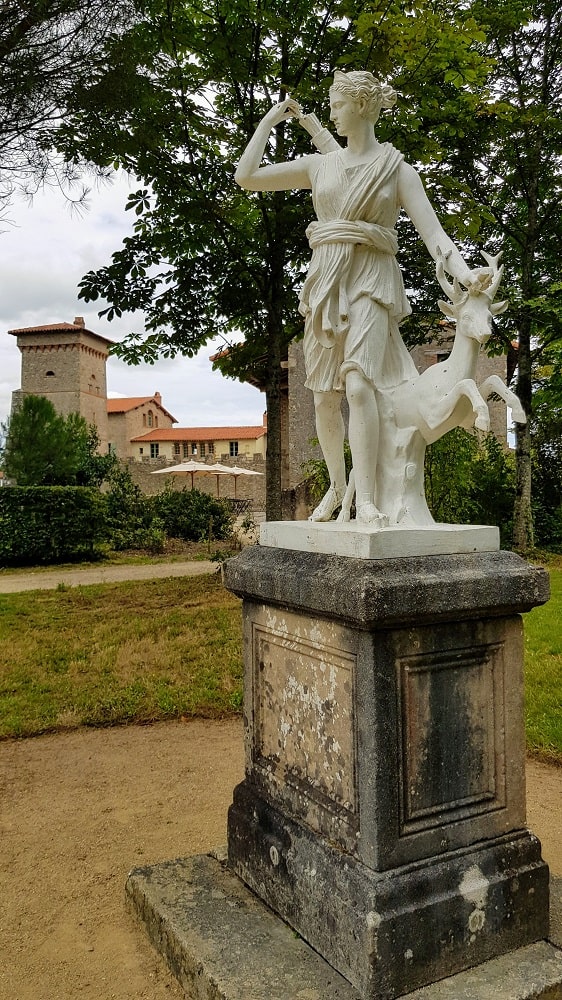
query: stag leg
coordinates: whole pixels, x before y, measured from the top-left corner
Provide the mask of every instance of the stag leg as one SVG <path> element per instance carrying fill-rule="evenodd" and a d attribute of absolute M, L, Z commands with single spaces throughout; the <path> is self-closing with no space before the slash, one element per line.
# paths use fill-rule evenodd
<path fill-rule="evenodd" d="M 479 388 L 480 393 L 486 401 L 494 392 L 504 400 L 507 406 L 511 407 L 514 421 L 522 424 L 526 423 L 527 419 L 524 409 L 519 399 L 513 391 L 508 388 L 498 375 L 490 375 L 482 384 Z"/>
<path fill-rule="evenodd" d="M 428 439 L 430 444 L 454 427 L 460 425 L 461 420 L 455 418 L 455 411 L 462 398 L 467 398 L 475 415 L 474 426 L 479 430 L 488 431 L 490 427 L 490 422 L 488 406 L 472 379 L 462 379 L 453 388 L 440 399 L 424 404 L 423 413 L 427 426 L 432 433 Z"/>

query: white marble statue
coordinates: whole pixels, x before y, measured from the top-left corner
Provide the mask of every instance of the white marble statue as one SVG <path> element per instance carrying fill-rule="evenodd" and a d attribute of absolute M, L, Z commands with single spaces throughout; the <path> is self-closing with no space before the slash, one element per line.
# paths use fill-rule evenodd
<path fill-rule="evenodd" d="M 487 428 L 489 419 L 485 398 L 498 390 L 513 406 L 515 398 L 500 381 L 488 380 L 478 391 L 473 380 L 478 343 L 488 338 L 491 312 L 503 305 L 491 306 L 500 275 L 496 259 L 487 258 L 489 267 L 471 271 L 437 219 L 417 172 L 390 143 L 379 143 L 374 128 L 382 109 L 393 106 L 397 94 L 367 71 L 345 73 L 336 71 L 330 93 L 330 117 L 339 136 L 347 137 L 346 147 L 341 147 L 314 115 L 304 115 L 295 100 L 288 99 L 273 107 L 261 120 L 240 161 L 234 178 L 243 187 L 252 191 L 310 188 L 317 219 L 306 229 L 313 256 L 300 296 L 300 310 L 305 318 L 304 352 L 308 387 L 313 391 L 318 439 L 330 474 L 330 487 L 310 518 L 314 521 L 328 521 L 343 503 L 340 519 L 347 520 L 354 491 L 357 521 L 375 527 L 432 523 L 423 490 L 424 446 L 457 425 Z M 454 365 L 447 361 L 419 376 L 401 337 L 398 324 L 411 312 L 396 259 L 397 235 L 394 227 L 401 209 L 407 213 L 437 264 L 439 280 L 454 301 L 443 309 L 458 320 Z M 319 152 L 287 162 L 260 165 L 269 135 L 275 125 L 294 116 L 306 128 Z M 354 474 L 347 487 L 344 462 L 344 426 L 341 410 L 341 393 L 345 391 L 349 405 L 349 438 Z M 452 285 L 445 278 L 444 269 L 455 279 Z"/>

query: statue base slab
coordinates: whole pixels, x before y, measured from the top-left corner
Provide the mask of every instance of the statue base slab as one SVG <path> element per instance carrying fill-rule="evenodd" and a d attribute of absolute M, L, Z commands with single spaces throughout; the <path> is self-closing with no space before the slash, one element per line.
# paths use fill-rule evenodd
<path fill-rule="evenodd" d="M 298 936 L 214 856 L 199 855 L 135 869 L 128 875 L 126 891 L 130 910 L 189 997 L 197 996 L 198 1000 L 249 1000 L 361 1000 L 361 994 Z M 408 1000 L 552 1000 L 562 995 L 562 927 L 555 919 L 562 909 L 562 879 L 551 880 L 552 913 L 551 941 L 532 944 L 406 995 Z"/>
<path fill-rule="evenodd" d="M 437 524 L 426 526 L 405 527 L 395 526 L 380 529 L 354 521 L 346 522 L 275 521 L 263 523 L 260 528 L 260 545 L 316 553 L 330 554 L 359 559 L 399 558 L 408 556 L 447 555 L 499 551 L 499 529 L 494 526 Z"/>

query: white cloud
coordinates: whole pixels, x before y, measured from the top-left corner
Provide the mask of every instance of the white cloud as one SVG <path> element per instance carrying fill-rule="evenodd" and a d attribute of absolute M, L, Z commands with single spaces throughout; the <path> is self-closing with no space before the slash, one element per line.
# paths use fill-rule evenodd
<path fill-rule="evenodd" d="M 51 191 L 39 193 L 30 207 L 23 201 L 15 202 L 9 213 L 14 225 L 5 227 L 0 236 L 0 421 L 4 421 L 10 412 L 12 391 L 20 387 L 21 363 L 16 338 L 6 334 L 9 329 L 73 320 L 75 316 L 84 316 L 86 327 L 112 340 L 118 341 L 133 328 L 139 329 L 140 317 L 125 316 L 111 323 L 98 318 L 96 308 L 77 299 L 77 285 L 84 273 L 106 263 L 129 231 L 133 220 L 124 210 L 127 194 L 136 184 L 122 175 L 114 183 L 92 191 L 89 197 L 89 210 L 80 214 L 68 207 L 60 193 Z M 156 391 L 161 392 L 163 404 L 183 426 L 261 423 L 265 397 L 252 387 L 227 379 L 212 370 L 209 357 L 219 345 L 208 344 L 195 358 L 162 359 L 154 365 L 128 366 L 114 357 L 108 361 L 107 374 L 108 392 L 120 395 L 149 395 Z"/>

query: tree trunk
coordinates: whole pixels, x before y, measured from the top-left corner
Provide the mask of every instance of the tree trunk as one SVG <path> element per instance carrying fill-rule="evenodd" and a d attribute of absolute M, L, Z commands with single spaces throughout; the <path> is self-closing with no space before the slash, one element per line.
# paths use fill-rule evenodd
<path fill-rule="evenodd" d="M 531 441 L 530 426 L 529 421 L 526 425 L 516 424 L 516 495 L 514 509 L 513 540 L 514 549 L 523 554 L 533 549 L 534 545 L 533 520 L 532 516 L 531 495 Z"/>
<path fill-rule="evenodd" d="M 266 469 L 266 520 L 282 520 L 282 397 L 281 382 L 282 374 L 281 363 L 284 357 L 284 333 L 282 307 L 283 283 L 284 278 L 282 258 L 278 246 L 274 243 L 270 257 L 270 295 L 268 305 L 268 347 L 266 369 L 266 396 L 268 431 L 267 436 Z"/>
<path fill-rule="evenodd" d="M 266 521 L 282 520 L 282 481 L 281 477 L 282 463 L 281 406 L 281 361 L 278 337 L 272 336 L 270 341 L 268 365 L 268 376 L 266 390 L 267 427 L 266 476 Z"/>
<path fill-rule="evenodd" d="M 534 546 L 533 525 L 531 499 L 531 444 L 530 421 L 532 405 L 531 354 L 531 326 L 529 314 L 523 314 L 520 326 L 519 337 L 517 394 L 527 415 L 527 424 L 515 424 L 516 432 L 516 495 L 514 507 L 513 534 L 513 545 L 515 550 L 523 554 L 529 552 Z"/>

